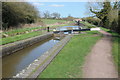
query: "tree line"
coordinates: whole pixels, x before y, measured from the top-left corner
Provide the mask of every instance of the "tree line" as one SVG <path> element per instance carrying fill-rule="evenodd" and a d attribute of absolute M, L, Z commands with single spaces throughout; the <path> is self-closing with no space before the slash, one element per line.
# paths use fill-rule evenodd
<path fill-rule="evenodd" d="M 37 22 L 37 20 L 41 19 L 40 18 L 40 15 L 36 8 L 32 5 L 26 2 L 3 2 L 2 5 L 2 27 L 3 25 L 2 29 L 7 29 L 11 27 L 17 27 L 17 25 L 24 24 L 29 24 Z M 91 1 L 89 8 L 88 8 L 90 12 L 94 14 L 94 16 L 93 17 L 89 17 L 83 18 L 82 19 L 91 23 L 95 25 L 104 27 L 116 32 L 120 33 L 120 27 L 118 26 L 120 21 L 120 1 L 118 2 L 98 2 L 92 3 Z M 48 11 L 44 12 L 43 13 L 43 18 L 49 18 L 56 19 L 60 19 L 60 16 L 62 16 L 58 13 L 57 12 L 51 13 Z M 66 18 L 66 19 L 71 20 L 75 19 L 73 18 L 75 17 L 69 16 L 67 17 Z"/>
<path fill-rule="evenodd" d="M 96 16 L 92 17 L 84 18 L 84 20 L 88 20 L 87 21 L 99 26 L 100 26 L 110 29 L 112 31 L 114 31 L 120 33 L 120 28 L 119 24 L 120 20 L 120 2 L 98 2 L 94 3 L 89 3 L 93 5 L 88 6 L 90 7 L 89 8 L 90 12 L 94 14 Z"/>
<path fill-rule="evenodd" d="M 56 19 L 60 19 L 61 14 L 60 16 L 60 14 L 56 12 L 50 13 L 49 11 L 45 11 L 44 13 L 43 11 L 43 18 L 47 18 L 45 19 L 49 18 Z"/>
<path fill-rule="evenodd" d="M 24 2 L 2 2 L 2 29 L 5 30 L 11 28 L 16 28 L 21 24 L 29 24 L 34 23 L 38 21 L 42 21 L 39 19 L 44 18 L 49 18 L 56 19 L 60 19 L 61 14 L 60 16 L 60 14 L 56 12 L 50 13 L 49 11 L 43 12 L 43 16 L 41 16 L 42 12 L 41 15 L 36 8 L 32 5 L 30 3 Z"/>

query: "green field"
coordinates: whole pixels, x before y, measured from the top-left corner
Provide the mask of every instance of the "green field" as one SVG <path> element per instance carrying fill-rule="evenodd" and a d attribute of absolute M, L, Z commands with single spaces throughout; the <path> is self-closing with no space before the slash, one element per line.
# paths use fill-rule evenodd
<path fill-rule="evenodd" d="M 66 20 L 62 20 L 52 19 L 42 19 L 42 21 L 46 24 L 53 24 L 58 22 L 61 23 L 62 22 L 66 22 Z"/>
<path fill-rule="evenodd" d="M 95 37 L 91 36 L 92 34 L 93 36 L 92 32 L 91 35 L 89 31 L 90 36 L 83 37 L 79 35 L 74 36 L 70 41 L 62 50 L 55 58 L 48 66 L 41 74 L 40 76 L 39 74 L 39 78 L 78 78 L 82 77 L 82 67 L 84 63 L 85 57 L 90 51 L 92 47 L 96 42 L 99 38 L 100 40 L 100 36 Z"/>

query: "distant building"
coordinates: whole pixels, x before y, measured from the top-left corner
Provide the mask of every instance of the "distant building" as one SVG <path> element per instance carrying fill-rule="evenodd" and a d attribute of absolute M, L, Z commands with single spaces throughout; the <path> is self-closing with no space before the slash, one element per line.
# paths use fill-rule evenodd
<path fill-rule="evenodd" d="M 82 19 L 75 19 L 72 21 L 75 21 L 77 25 L 80 25 L 80 21 L 82 21 Z"/>
<path fill-rule="evenodd" d="M 72 21 L 78 21 L 76 22 L 81 21 L 82 21 L 82 19 L 75 19 Z"/>

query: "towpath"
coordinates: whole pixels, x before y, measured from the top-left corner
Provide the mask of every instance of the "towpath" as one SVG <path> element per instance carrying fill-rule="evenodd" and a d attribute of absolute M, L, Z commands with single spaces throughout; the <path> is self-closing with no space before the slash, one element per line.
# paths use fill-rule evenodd
<path fill-rule="evenodd" d="M 112 40 L 111 34 L 110 34 L 106 32 L 101 30 L 100 32 L 105 36 L 97 42 L 92 49 L 90 53 L 86 58 L 86 60 L 85 64 L 83 68 L 83 77 L 86 78 L 116 78 L 118 77 L 118 73 L 116 69 L 113 61 L 112 53 L 111 49 L 112 51 L 112 45 L 111 38 Z"/>

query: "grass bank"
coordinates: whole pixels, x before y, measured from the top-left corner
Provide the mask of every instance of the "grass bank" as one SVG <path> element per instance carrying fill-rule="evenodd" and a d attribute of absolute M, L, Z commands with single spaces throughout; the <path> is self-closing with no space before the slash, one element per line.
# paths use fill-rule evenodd
<path fill-rule="evenodd" d="M 74 36 L 70 41 L 62 50 L 55 58 L 48 66 L 41 74 L 40 76 L 39 74 L 39 78 L 78 78 L 82 77 L 82 67 L 84 63 L 85 57 L 90 51 L 92 47 L 96 42 L 99 38 L 100 40 L 100 36 L 95 37 L 91 37 L 91 35 L 93 35 L 92 33 L 90 36 L 84 37 L 83 37 L 79 35 Z M 91 32 L 87 33 L 90 34 L 90 33 Z"/>
<path fill-rule="evenodd" d="M 96 26 L 87 22 L 82 21 L 79 23 L 81 23 L 85 26 L 82 28 L 95 28 Z"/>
<path fill-rule="evenodd" d="M 24 34 L 27 30 L 28 32 L 32 30 L 43 29 L 47 27 L 44 26 L 34 26 L 36 27 L 23 28 L 25 27 L 21 28 L 19 28 L 15 29 L 17 28 L 6 31 L 2 32 L 2 34 L 5 34 L 9 36 L 13 36 L 19 34 Z M 45 24 L 53 24 L 57 22 L 65 22 L 65 20 L 61 20 L 49 19 L 42 19 Z M 61 24 L 57 25 L 50 26 L 48 27 L 54 28 L 65 25 L 67 24 Z"/>
<path fill-rule="evenodd" d="M 44 29 L 47 27 L 33 27 L 29 28 L 23 28 L 15 29 L 8 31 L 3 32 L 2 34 L 5 34 L 9 36 L 1 39 L 0 40 L 0 45 L 2 45 L 14 42 L 21 40 L 22 40 L 33 37 L 40 35 L 47 31 L 47 30 Z M 71 25 L 68 23 L 66 24 L 62 24 L 58 25 L 48 26 L 50 27 L 50 31 L 52 31 L 52 29 L 59 27 Z M 39 31 L 33 31 L 35 30 L 41 30 Z M 31 33 L 31 31 L 32 31 L 32 32 Z M 26 33 L 27 32 L 29 33 Z"/>
<path fill-rule="evenodd" d="M 5 31 L 1 34 L 5 34 L 9 36 L 13 36 L 19 34 L 24 34 L 27 30 L 28 32 L 32 30 L 41 29 L 45 27 L 31 27 L 29 28 L 22 28 L 14 29 L 7 31 Z"/>
<path fill-rule="evenodd" d="M 101 29 L 107 32 L 112 34 L 112 36 L 119 36 L 120 38 L 120 35 L 118 33 L 111 31 L 109 30 L 111 29 L 105 29 L 107 28 L 100 27 Z"/>
<path fill-rule="evenodd" d="M 120 52 L 119 54 L 120 50 L 119 51 L 120 43 L 120 36 L 119 38 L 117 38 L 119 37 L 113 38 L 113 41 L 112 52 L 114 60 L 115 63 L 118 70 L 120 76 L 120 57 L 119 59 L 120 55 Z"/>
<path fill-rule="evenodd" d="M 0 42 L 3 42 L 1 43 L 0 44 L 1 45 L 2 45 L 14 42 L 25 39 L 37 36 L 42 34 L 42 32 L 40 31 L 36 31 L 34 32 L 28 33 L 14 36 L 10 37 L 8 37 L 0 39 L 1 41 Z"/>
<path fill-rule="evenodd" d="M 57 23 L 60 22 L 58 23 L 66 22 L 66 20 L 62 20 L 52 19 L 40 19 L 46 24 L 52 24 Z"/>

